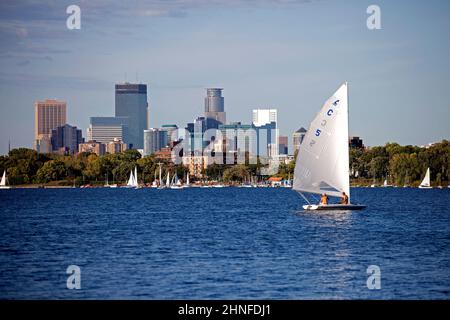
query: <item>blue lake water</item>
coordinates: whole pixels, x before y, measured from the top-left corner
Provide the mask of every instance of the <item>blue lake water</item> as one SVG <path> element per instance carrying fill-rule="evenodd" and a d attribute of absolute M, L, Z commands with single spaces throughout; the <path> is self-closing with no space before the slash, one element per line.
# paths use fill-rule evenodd
<path fill-rule="evenodd" d="M 296 299 L 450 299 L 450 189 L 352 188 L 352 200 L 369 205 L 366 210 L 351 212 L 305 212 L 301 209 L 302 199 L 291 189 L 241 188 L 206 189 L 193 188 L 184 190 L 68 189 L 0 190 L 0 299 Z M 68 265 L 78 265 L 81 269 L 81 290 L 69 290 L 66 286 Z M 366 286 L 368 265 L 378 265 L 381 271 L 381 290 L 369 290 Z"/>

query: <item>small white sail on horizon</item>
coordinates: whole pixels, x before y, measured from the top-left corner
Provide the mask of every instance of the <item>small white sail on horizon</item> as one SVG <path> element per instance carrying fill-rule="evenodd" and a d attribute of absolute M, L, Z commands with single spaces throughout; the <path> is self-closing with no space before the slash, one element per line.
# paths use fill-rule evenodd
<path fill-rule="evenodd" d="M 424 178 L 419 186 L 419 188 L 426 189 L 432 188 L 430 182 L 430 168 L 427 169 L 427 170 Z"/>
<path fill-rule="evenodd" d="M 138 187 L 137 178 L 136 179 L 137 173 L 137 168 L 136 166 L 133 174 L 133 170 L 131 170 L 129 179 L 127 183 L 127 187 Z"/>
<path fill-rule="evenodd" d="M 0 186 L 6 186 L 6 169 L 3 173 L 2 180 L 1 178 Z"/>
<path fill-rule="evenodd" d="M 0 189 L 10 189 L 10 186 L 7 186 L 6 183 L 7 179 L 6 181 L 6 170 L 4 170 L 2 178 L 0 182 Z"/>
<path fill-rule="evenodd" d="M 134 180 L 135 186 L 136 188 L 140 188 L 138 181 L 137 166 L 135 168 L 135 172 L 134 176 L 135 182 Z"/>
<path fill-rule="evenodd" d="M 167 188 L 171 187 L 170 186 L 170 176 L 169 172 L 167 172 L 166 185 Z"/>
<path fill-rule="evenodd" d="M 326 194 L 330 196 L 341 197 L 343 191 L 348 197 L 348 203 L 350 204 L 349 163 L 348 126 L 348 86 L 346 81 L 324 104 L 311 123 L 298 152 L 294 174 L 293 189 L 297 191 L 303 196 L 302 192 L 317 194 Z M 321 209 L 321 206 L 312 205 L 308 205 L 303 207 L 308 210 L 314 210 Z M 351 205 L 346 206 L 353 209 L 361 209 L 365 206 Z M 325 206 L 330 210 L 334 206 Z"/>

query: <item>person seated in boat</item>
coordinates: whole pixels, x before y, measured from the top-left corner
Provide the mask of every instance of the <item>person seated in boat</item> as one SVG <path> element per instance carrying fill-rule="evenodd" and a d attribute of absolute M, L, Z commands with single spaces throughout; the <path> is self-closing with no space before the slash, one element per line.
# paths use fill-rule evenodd
<path fill-rule="evenodd" d="M 328 205 L 328 197 L 325 193 L 323 194 L 322 195 L 320 201 L 320 205 Z"/>
<path fill-rule="evenodd" d="M 340 204 L 348 205 L 349 204 L 348 201 L 348 197 L 345 192 L 342 192 L 342 195 Z"/>

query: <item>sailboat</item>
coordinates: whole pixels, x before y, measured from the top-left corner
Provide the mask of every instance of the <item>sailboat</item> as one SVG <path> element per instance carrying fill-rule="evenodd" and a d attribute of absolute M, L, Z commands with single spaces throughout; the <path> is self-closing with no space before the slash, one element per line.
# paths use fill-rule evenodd
<path fill-rule="evenodd" d="M 10 189 L 11 187 L 6 185 L 7 178 L 6 177 L 6 170 L 4 170 L 2 178 L 0 182 L 0 189 Z"/>
<path fill-rule="evenodd" d="M 134 174 L 135 180 L 135 185 L 136 189 L 138 189 L 142 188 L 141 184 L 140 186 L 137 179 L 138 176 L 137 171 L 137 167 L 135 167 L 135 176 Z M 144 182 L 145 184 L 145 181 Z"/>
<path fill-rule="evenodd" d="M 177 174 L 175 173 L 174 177 L 173 175 L 172 183 L 170 187 L 172 189 L 183 189 L 182 183 L 181 182 L 178 178 Z"/>
<path fill-rule="evenodd" d="M 388 182 L 387 178 L 384 180 L 383 187 L 392 187 L 392 185 L 388 184 Z"/>
<path fill-rule="evenodd" d="M 309 204 L 302 206 L 306 210 L 356 210 L 365 209 L 365 205 L 350 204 L 349 159 L 348 130 L 348 86 L 345 82 L 325 103 L 311 123 L 302 144 L 300 146 L 294 171 L 294 178 L 293 189 L 297 191 Z M 344 191 L 348 197 L 348 204 L 339 204 L 317 205 L 311 204 L 307 197 L 302 193 L 325 194 L 335 197 L 340 197 Z"/>
<path fill-rule="evenodd" d="M 427 170 L 424 178 L 419 186 L 420 189 L 432 189 L 430 182 L 430 168 L 427 169 Z"/>
<path fill-rule="evenodd" d="M 170 174 L 171 173 L 167 172 L 166 182 L 165 186 L 166 188 L 170 188 Z"/>
<path fill-rule="evenodd" d="M 190 187 L 190 176 L 188 171 L 186 178 L 186 182 L 185 187 Z"/>
<path fill-rule="evenodd" d="M 106 182 L 104 186 L 106 188 L 117 188 L 117 184 L 109 184 L 108 174 L 106 174 Z"/>
<path fill-rule="evenodd" d="M 151 188 L 158 188 L 157 172 L 155 169 L 154 179 L 152 183 Z"/>
<path fill-rule="evenodd" d="M 137 175 L 137 169 L 135 166 L 135 173 L 133 173 L 133 170 L 131 170 L 129 179 L 126 187 L 131 188 L 138 188 Z"/>

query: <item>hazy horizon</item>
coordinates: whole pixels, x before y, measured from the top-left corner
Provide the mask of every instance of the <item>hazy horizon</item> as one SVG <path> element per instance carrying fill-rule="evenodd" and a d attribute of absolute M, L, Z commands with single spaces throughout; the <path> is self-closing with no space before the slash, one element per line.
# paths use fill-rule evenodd
<path fill-rule="evenodd" d="M 114 116 L 114 84 L 127 81 L 147 83 L 150 112 L 150 128 L 173 122 L 182 128 L 202 113 L 206 87 L 222 87 L 228 121 L 251 122 L 253 108 L 278 108 L 278 123 L 281 135 L 287 135 L 292 145 L 292 133 L 302 126 L 306 128 L 325 100 L 345 81 L 349 81 L 350 135 L 360 136 L 368 146 L 383 145 L 387 142 L 422 145 L 450 138 L 450 105 L 445 96 L 450 86 L 450 18 L 450 3 L 445 1 L 387 1 L 299 0 L 226 1 L 186 0 L 164 1 L 49 1 L 19 0 L 0 3 L 0 98 L 1 104 L 0 133 L 0 155 L 7 152 L 9 138 L 13 147 L 32 147 L 34 136 L 34 101 L 52 98 L 67 101 L 67 122 L 82 129 L 85 138 L 90 116 Z M 81 30 L 68 30 L 66 26 L 66 7 L 75 3 L 81 7 Z M 367 6 L 375 4 L 381 7 L 381 30 L 369 30 L 366 26 Z"/>

